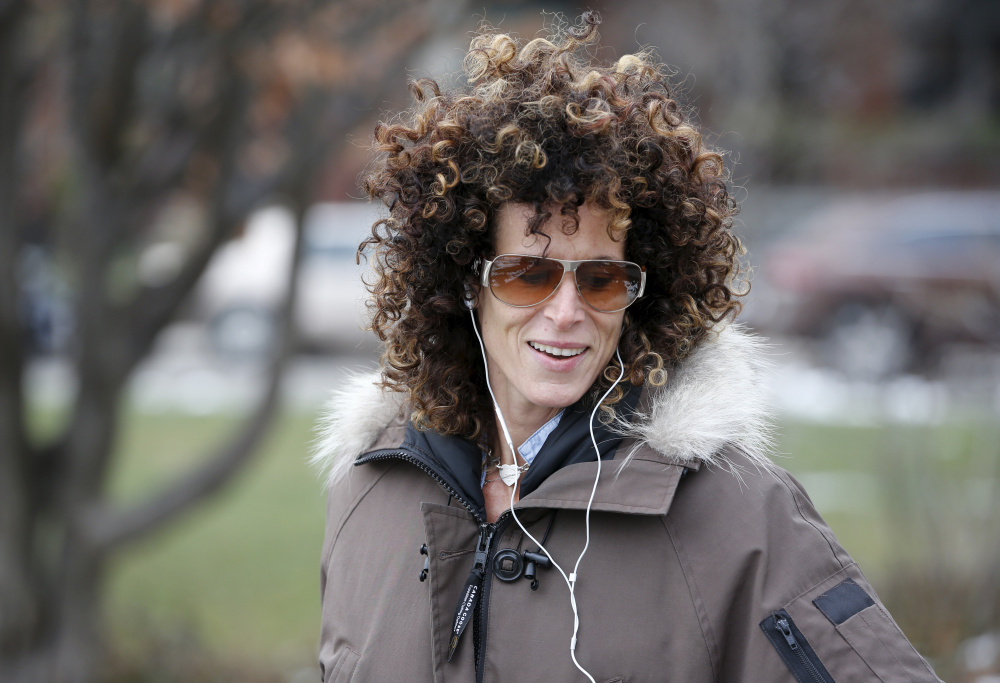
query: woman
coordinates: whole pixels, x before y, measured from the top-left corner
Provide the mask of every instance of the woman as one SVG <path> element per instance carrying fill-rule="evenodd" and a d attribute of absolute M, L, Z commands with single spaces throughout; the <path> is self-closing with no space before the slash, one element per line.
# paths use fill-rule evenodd
<path fill-rule="evenodd" d="M 475 38 L 466 60 L 470 90 L 444 93 L 430 80 L 412 86 L 416 104 L 403 120 L 376 128 L 377 159 L 364 183 L 390 210 L 362 247 L 373 252 L 372 327 L 385 343 L 381 377 L 356 377 L 335 398 L 316 458 L 330 468 L 327 531 L 322 563 L 323 626 L 320 657 L 324 681 L 935 681 L 935 674 L 912 648 L 796 482 L 766 459 L 769 423 L 757 378 L 763 362 L 759 342 L 729 322 L 739 309 L 738 242 L 730 230 L 736 206 L 727 192 L 721 157 L 705 148 L 658 65 L 648 55 L 626 56 L 607 67 L 589 65 L 579 49 L 596 41 L 596 17 L 587 13 L 579 26 L 552 40 L 533 40 L 521 48 L 507 35 L 485 32 Z"/>

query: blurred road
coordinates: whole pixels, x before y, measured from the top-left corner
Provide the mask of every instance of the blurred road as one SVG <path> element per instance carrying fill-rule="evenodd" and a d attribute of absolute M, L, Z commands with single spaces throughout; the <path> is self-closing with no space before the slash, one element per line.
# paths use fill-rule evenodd
<path fill-rule="evenodd" d="M 262 365 L 245 359 L 226 359 L 214 353 L 204 326 L 192 323 L 180 323 L 166 331 L 154 352 L 132 377 L 129 398 L 132 408 L 144 413 L 163 413 L 176 412 L 196 415 L 241 412 L 253 406 L 260 396 L 266 376 Z M 283 378 L 282 393 L 286 408 L 299 412 L 317 412 L 330 392 L 349 372 L 363 372 L 377 367 L 377 356 L 360 351 L 349 355 L 301 355 L 292 359 Z M 74 391 L 75 379 L 71 366 L 65 359 L 50 357 L 36 360 L 29 365 L 26 383 L 37 405 L 57 407 L 69 401 Z"/>
<path fill-rule="evenodd" d="M 1000 354 L 957 348 L 942 360 L 942 377 L 930 379 L 904 374 L 879 383 L 848 380 L 811 362 L 812 348 L 798 339 L 784 339 L 771 341 L 772 370 L 767 380 L 780 418 L 822 423 L 858 425 L 892 422 L 937 423 L 951 416 L 976 417 L 994 420 L 1000 417 Z M 251 407 L 262 389 L 263 368 L 254 363 L 229 361 L 213 354 L 202 326 L 189 323 L 174 326 L 165 334 L 154 354 L 133 377 L 129 396 L 134 408 L 142 412 L 205 414 L 240 411 Z M 283 398 L 288 409 L 301 412 L 318 412 L 329 392 L 349 373 L 377 368 L 377 359 L 372 353 L 359 351 L 349 355 L 299 355 L 291 361 L 283 382 Z M 39 405 L 57 406 L 69 400 L 75 383 L 70 365 L 59 359 L 42 359 L 30 365 L 27 384 Z"/>
<path fill-rule="evenodd" d="M 846 379 L 841 373 L 811 362 L 817 350 L 802 340 L 790 338 L 772 341 L 773 368 L 768 380 L 779 417 L 822 423 L 848 425 L 873 425 L 896 422 L 916 424 L 937 424 L 949 418 L 977 418 L 995 421 L 1000 415 L 1000 354 L 975 348 L 956 346 L 942 357 L 940 374 L 933 379 L 911 374 L 898 375 L 878 382 Z"/>

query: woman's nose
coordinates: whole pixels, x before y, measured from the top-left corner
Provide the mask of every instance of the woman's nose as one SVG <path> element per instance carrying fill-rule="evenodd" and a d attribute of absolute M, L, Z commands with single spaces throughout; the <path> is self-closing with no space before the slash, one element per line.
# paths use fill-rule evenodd
<path fill-rule="evenodd" d="M 545 301 L 545 313 L 559 329 L 564 329 L 583 319 L 585 313 L 583 309 L 585 305 L 578 293 L 574 273 L 566 272 L 557 289 L 550 298 Z"/>

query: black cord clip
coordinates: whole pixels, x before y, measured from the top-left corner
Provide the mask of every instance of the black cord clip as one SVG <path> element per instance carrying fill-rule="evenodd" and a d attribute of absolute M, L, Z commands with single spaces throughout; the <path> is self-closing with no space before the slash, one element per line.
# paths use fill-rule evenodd
<path fill-rule="evenodd" d="M 537 589 L 539 584 L 536 575 L 536 570 L 537 566 L 548 569 L 551 565 L 551 560 L 539 548 L 539 552 L 524 552 L 523 555 L 527 563 L 523 574 L 524 578 L 531 581 L 530 586 L 533 591 Z"/>

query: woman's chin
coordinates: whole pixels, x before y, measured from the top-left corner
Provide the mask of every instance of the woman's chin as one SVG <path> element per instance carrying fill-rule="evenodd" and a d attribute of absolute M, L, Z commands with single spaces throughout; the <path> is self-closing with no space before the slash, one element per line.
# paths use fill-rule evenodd
<path fill-rule="evenodd" d="M 555 382 L 538 382 L 536 386 L 525 392 L 526 398 L 534 405 L 540 408 L 561 409 L 573 404 L 582 398 L 592 383 L 576 382 L 559 383 Z"/>

